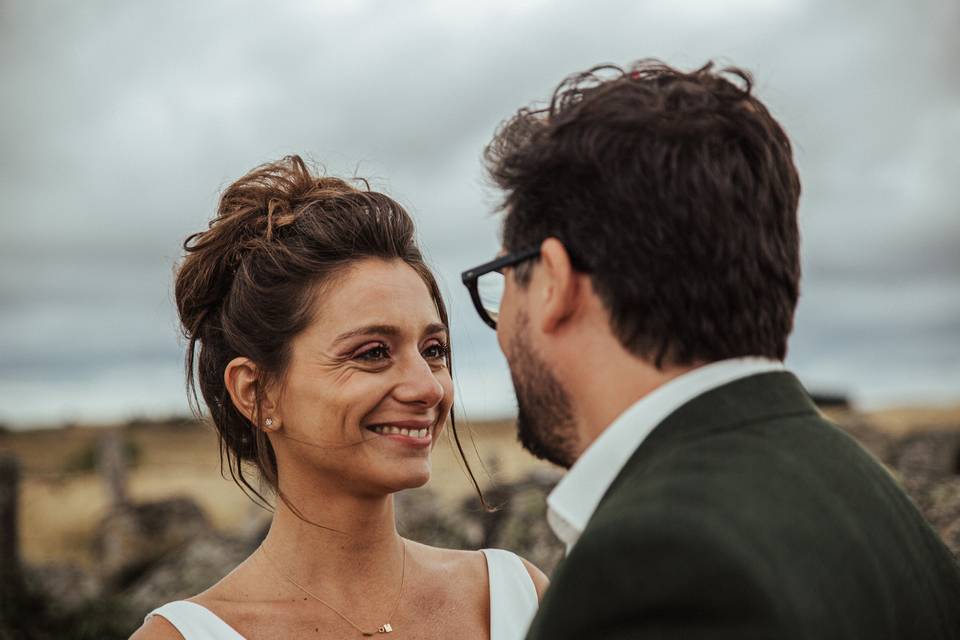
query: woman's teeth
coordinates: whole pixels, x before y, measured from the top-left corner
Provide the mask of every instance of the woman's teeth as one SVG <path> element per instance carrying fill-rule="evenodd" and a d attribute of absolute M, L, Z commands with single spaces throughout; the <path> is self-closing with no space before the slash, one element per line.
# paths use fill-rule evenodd
<path fill-rule="evenodd" d="M 424 439 L 429 433 L 429 429 L 425 428 L 421 429 L 409 429 L 386 425 L 372 427 L 371 429 L 375 432 L 382 435 L 399 435 L 413 438 Z"/>

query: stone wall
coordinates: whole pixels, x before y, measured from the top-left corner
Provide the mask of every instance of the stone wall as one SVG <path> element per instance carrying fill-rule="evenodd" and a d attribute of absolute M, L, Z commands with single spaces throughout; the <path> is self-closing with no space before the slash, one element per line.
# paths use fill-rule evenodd
<path fill-rule="evenodd" d="M 257 547 L 265 532 L 262 528 L 241 536 L 228 536 L 214 530 L 200 508 L 186 496 L 142 504 L 129 504 L 121 488 L 116 489 L 117 502 L 101 523 L 98 536 L 99 571 L 90 573 L 68 566 L 20 567 L 16 547 L 8 533 L 15 531 L 16 501 L 8 498 L 16 495 L 16 462 L 0 458 L 0 552 L 2 559 L 4 607 L 0 612 L 0 638 L 126 638 L 150 609 L 165 602 L 197 593 L 221 578 Z M 486 500 L 493 509 L 485 509 L 474 496 L 453 508 L 443 508 L 434 494 L 422 489 L 397 495 L 398 527 L 403 535 L 430 544 L 452 548 L 501 547 L 522 554 L 550 574 L 563 555 L 563 547 L 546 524 L 544 499 L 560 477 L 560 473 L 537 473 L 487 491 Z M 960 430 L 918 433 L 899 439 L 879 432 L 853 414 L 840 423 L 892 471 L 955 555 L 960 556 Z"/>

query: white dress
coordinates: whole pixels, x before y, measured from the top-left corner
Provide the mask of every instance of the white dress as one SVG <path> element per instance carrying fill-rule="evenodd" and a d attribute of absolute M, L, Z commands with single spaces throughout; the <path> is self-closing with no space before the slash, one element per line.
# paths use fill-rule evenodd
<path fill-rule="evenodd" d="M 523 640 L 538 606 L 538 599 L 535 587 L 526 568 L 520 558 L 511 552 L 499 549 L 484 549 L 488 571 L 490 594 L 490 618 L 491 640 Z M 186 640 L 245 640 L 245 638 L 207 608 L 189 601 L 174 601 L 155 609 L 146 616 L 159 615 L 171 623 Z"/>

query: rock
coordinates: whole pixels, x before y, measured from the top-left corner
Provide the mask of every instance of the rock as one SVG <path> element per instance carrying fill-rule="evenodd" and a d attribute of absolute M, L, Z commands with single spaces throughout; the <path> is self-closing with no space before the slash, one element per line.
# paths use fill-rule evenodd
<path fill-rule="evenodd" d="M 462 548 L 476 548 L 470 543 L 482 537 L 482 530 L 444 510 L 435 495 L 427 489 L 418 489 L 401 492 L 395 496 L 395 507 L 398 531 L 403 536 L 422 543 L 434 546 L 457 549 Z"/>
<path fill-rule="evenodd" d="M 497 507 L 496 511 L 487 513 L 472 505 L 473 501 L 465 501 L 461 508 L 461 516 L 465 519 L 476 519 L 483 531 L 483 538 L 477 546 L 508 549 L 528 559 L 549 575 L 563 556 L 563 545 L 554 535 L 546 520 L 546 498 L 561 476 L 559 472 L 537 472 L 529 475 L 517 482 L 498 486 L 488 491 L 486 497 L 489 503 Z"/>
<path fill-rule="evenodd" d="M 426 544 L 450 548 L 473 549 L 488 547 L 508 549 L 528 559 L 549 574 L 563 555 L 563 546 L 553 534 L 546 521 L 546 496 L 556 483 L 560 473 L 533 473 L 518 482 L 496 486 L 484 492 L 487 502 L 497 508 L 487 512 L 476 497 L 468 497 L 452 510 L 444 510 L 434 494 L 424 489 L 404 492 L 396 496 L 395 501 L 399 529 L 402 535 Z"/>
<path fill-rule="evenodd" d="M 929 523 L 940 535 L 944 542 L 959 559 L 960 557 L 960 476 L 951 476 L 927 482 L 919 489 L 914 487 L 915 494 L 914 498 Z"/>
<path fill-rule="evenodd" d="M 57 615 L 69 615 L 78 611 L 102 595 L 104 584 L 95 574 L 74 565 L 43 565 L 28 567 L 26 571 L 26 579 L 29 589 L 34 592 L 42 593 L 47 601 L 49 610 Z"/>
<path fill-rule="evenodd" d="M 247 540 L 206 532 L 172 549 L 156 561 L 121 593 L 125 603 L 131 629 L 136 628 L 149 611 L 169 601 L 190 597 L 208 588 L 232 570 L 252 553 L 256 547 Z"/>
<path fill-rule="evenodd" d="M 487 546 L 512 550 L 527 559 L 549 575 L 563 556 L 565 547 L 556 537 L 546 520 L 546 504 L 545 500 L 549 490 L 534 484 L 530 484 L 521 488 L 510 497 L 498 527 L 490 533 Z"/>
<path fill-rule="evenodd" d="M 896 444 L 896 450 L 892 458 L 893 466 L 904 474 L 943 476 L 960 474 L 960 432 L 926 432 L 908 436 Z"/>
<path fill-rule="evenodd" d="M 110 512 L 98 525 L 95 536 L 97 543 L 95 552 L 100 562 L 100 574 L 104 580 L 118 587 L 124 587 L 145 568 L 169 551 L 210 532 L 210 523 L 198 505 L 189 498 L 176 497 L 170 499 L 133 505 L 123 505 Z"/>

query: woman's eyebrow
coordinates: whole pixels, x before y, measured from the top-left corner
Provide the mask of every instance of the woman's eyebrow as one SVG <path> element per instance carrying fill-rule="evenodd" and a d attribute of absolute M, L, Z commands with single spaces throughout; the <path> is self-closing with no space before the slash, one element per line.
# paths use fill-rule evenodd
<path fill-rule="evenodd" d="M 372 336 L 376 335 L 392 337 L 401 336 L 402 332 L 397 326 L 377 324 L 361 327 L 345 332 L 337 336 L 332 343 L 336 344 L 354 338 L 364 336 Z M 431 323 L 424 328 L 423 335 L 425 336 L 440 333 L 448 334 L 448 328 L 443 323 Z"/>
<path fill-rule="evenodd" d="M 440 333 L 448 334 L 448 330 L 447 326 L 441 323 L 431 323 L 424 329 L 423 334 L 425 336 Z"/>
<path fill-rule="evenodd" d="M 393 337 L 399 336 L 401 332 L 397 327 L 389 325 L 369 325 L 351 330 L 341 334 L 334 339 L 333 343 L 336 344 L 352 338 L 361 336 L 382 335 Z"/>

